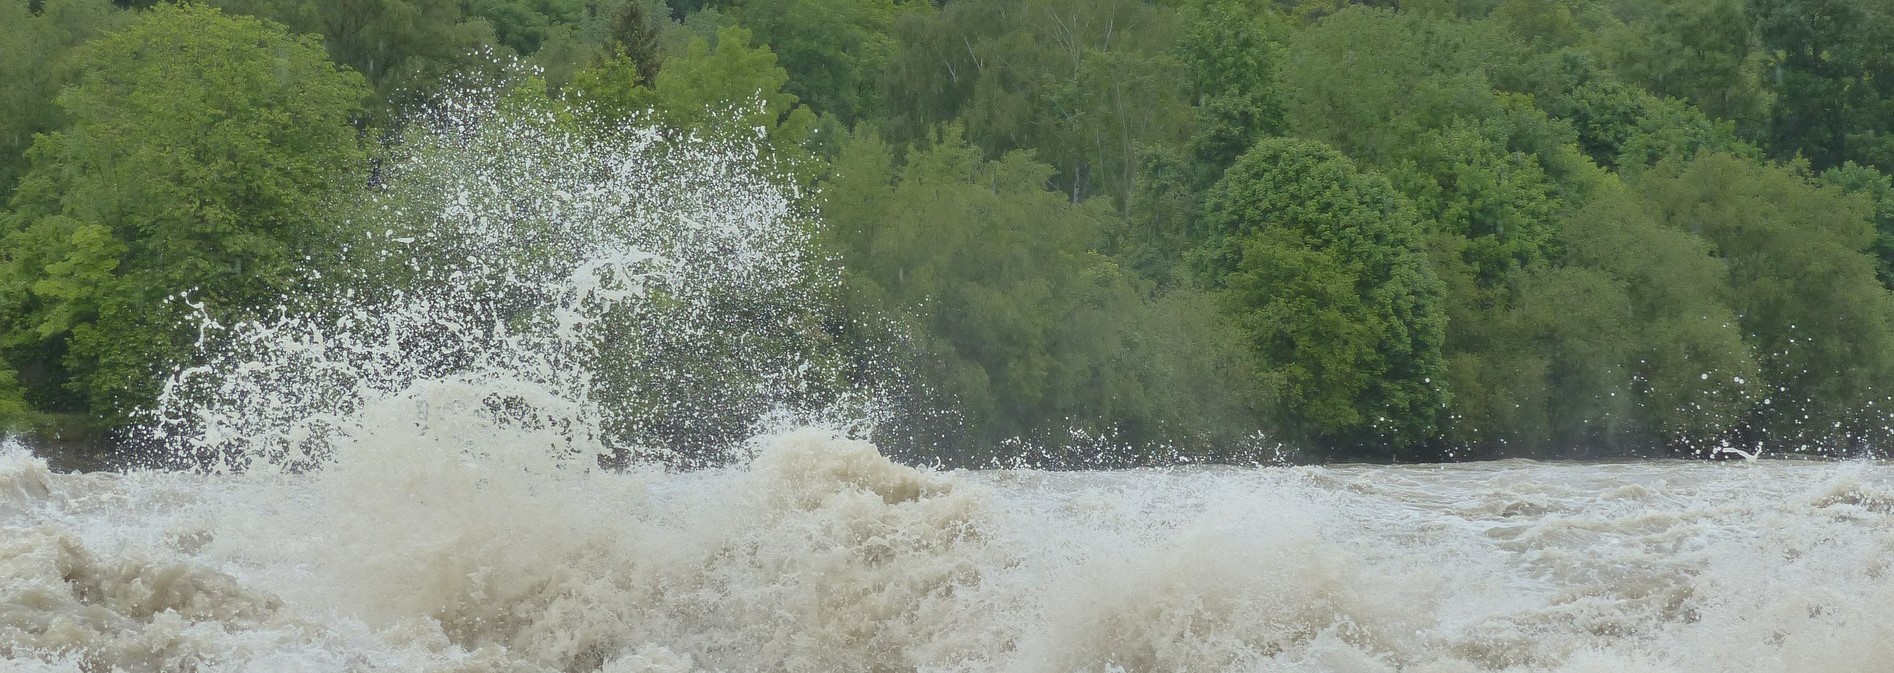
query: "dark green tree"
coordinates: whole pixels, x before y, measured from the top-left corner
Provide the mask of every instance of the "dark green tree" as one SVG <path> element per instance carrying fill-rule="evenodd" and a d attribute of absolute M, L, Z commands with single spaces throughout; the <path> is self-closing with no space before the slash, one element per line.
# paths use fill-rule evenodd
<path fill-rule="evenodd" d="M 1889 376 L 1894 374 L 1894 297 L 1875 279 L 1875 261 L 1864 252 L 1874 237 L 1868 203 L 1834 188 L 1821 187 L 1795 171 L 1727 155 L 1709 154 L 1692 161 L 1665 161 L 1637 184 L 1665 225 L 1706 238 L 1727 265 L 1732 307 L 1759 360 L 1769 390 L 1748 423 L 1751 439 L 1783 448 L 1847 449 L 1852 442 L 1885 441 L 1885 414 L 1875 409 L 1886 404 Z"/>
<path fill-rule="evenodd" d="M 1359 172 L 1348 158 L 1318 142 L 1267 138 L 1243 155 L 1206 197 L 1206 222 L 1213 233 L 1197 261 L 1202 279 L 1222 293 L 1230 316 L 1247 331 L 1264 369 L 1259 375 L 1282 378 L 1281 404 L 1294 428 L 1327 446 L 1351 452 L 1407 456 L 1434 436 L 1447 396 L 1442 355 L 1446 324 L 1441 305 L 1442 288 L 1421 251 L 1423 231 L 1411 207 L 1380 175 Z"/>
<path fill-rule="evenodd" d="M 1118 206 L 1135 187 L 1141 146 L 1181 141 L 1188 131 L 1189 109 L 1179 90 L 1188 84 L 1188 75 L 1172 52 L 1179 21 L 1174 11 L 1146 3 L 1123 0 L 972 0 L 902 17 L 896 23 L 897 53 L 888 71 L 884 98 L 892 108 L 880 126 L 896 142 L 921 141 L 939 124 L 955 121 L 990 158 L 1017 149 L 1031 149 L 1039 160 L 1055 167 L 1054 184 L 1077 200 L 1108 195 Z"/>
<path fill-rule="evenodd" d="M 1652 93 L 1687 102 L 1711 118 L 1733 122 L 1748 138 L 1766 128 L 1772 100 L 1765 77 L 1765 54 L 1743 0 L 1674 0 L 1651 4 L 1652 17 L 1625 25 L 1612 26 L 1600 31 L 1599 40 L 1615 74 Z"/>
<path fill-rule="evenodd" d="M 1825 169 L 1851 160 L 1885 170 L 1894 170 L 1894 54 L 1886 46 L 1894 41 L 1894 6 L 1879 0 L 1755 0 L 1747 5 L 1763 46 L 1771 53 L 1773 92 L 1776 100 L 1769 130 L 1769 148 L 1778 158 L 1805 157 L 1816 169 Z"/>
<path fill-rule="evenodd" d="M 627 2 L 613 13 L 606 45 L 606 55 L 611 58 L 629 60 L 634 66 L 640 84 L 648 86 L 655 82 L 663 57 L 659 44 L 659 30 L 640 1 L 634 0 Z"/>
<path fill-rule="evenodd" d="M 1160 447 L 1166 440 L 1187 441 L 1194 456 L 1229 447 L 1255 431 L 1258 387 L 1247 371 L 1245 352 L 1203 295 L 1184 291 L 1151 298 L 1112 260 L 1098 252 L 1114 220 L 1101 203 L 1076 204 L 1045 185 L 1051 169 L 1020 151 L 986 162 L 978 149 L 949 134 L 912 152 L 896 171 L 891 146 L 860 132 L 843 149 L 822 198 L 826 237 L 848 271 L 849 305 L 869 315 L 890 317 L 908 337 L 909 365 L 938 390 L 939 404 L 960 410 L 959 418 L 929 429 L 934 436 L 963 437 L 962 448 L 990 451 L 1009 439 L 1055 451 L 1085 448 L 1088 438 L 1113 446 Z"/>
<path fill-rule="evenodd" d="M 0 87 L 0 199 L 9 194 L 25 165 L 24 156 L 35 135 L 56 129 L 61 122 L 54 100 L 69 70 L 64 63 L 65 55 L 75 46 L 96 35 L 116 29 L 130 17 L 106 0 L 0 0 L 0 41 L 0 81 L 7 84 Z"/>
<path fill-rule="evenodd" d="M 1703 238 L 1661 224 L 1649 204 L 1611 178 L 1585 207 L 1559 220 L 1558 247 L 1563 253 L 1557 265 L 1525 270 L 1494 294 L 1493 304 L 1454 329 L 1455 349 L 1448 357 L 1454 422 L 1449 434 L 1451 443 L 1471 449 L 1474 456 L 1562 456 L 1647 455 L 1663 449 L 1707 449 L 1747 422 L 1764 386 L 1755 356 L 1729 303 L 1728 268 Z"/>
<path fill-rule="evenodd" d="M 1279 78 L 1289 127 L 1294 134 L 1326 142 L 1354 158 L 1374 167 L 1391 167 L 1422 132 L 1443 127 L 1458 117 L 1488 117 L 1502 112 L 1502 106 L 1494 94 L 1486 72 L 1494 63 L 1518 59 L 1519 46 L 1498 31 L 1484 30 L 1447 19 L 1402 14 L 1352 6 L 1294 34 L 1285 44 Z"/>
<path fill-rule="evenodd" d="M 1199 165 L 1187 159 L 1183 150 L 1165 145 L 1143 147 L 1138 183 L 1127 199 L 1127 225 L 1113 245 L 1114 252 L 1130 268 L 1166 287 L 1187 283 L 1189 274 L 1182 263 L 1187 251 L 1201 243 L 1206 234 L 1201 220 L 1202 189 Z"/>
<path fill-rule="evenodd" d="M 586 0 L 468 0 L 462 7 L 467 16 L 485 20 L 491 26 L 498 43 L 509 47 L 522 56 L 536 53 L 556 28 L 577 23 L 586 13 Z"/>
<path fill-rule="evenodd" d="M 1733 122 L 1713 120 L 1679 100 L 1661 98 L 1641 89 L 1612 80 L 1600 80 L 1572 92 L 1568 106 L 1562 109 L 1578 132 L 1580 145 L 1592 159 L 1601 165 L 1632 172 L 1648 167 L 1666 158 L 1691 157 L 1704 150 L 1758 156 L 1759 152 L 1739 139 Z"/>
<path fill-rule="evenodd" d="M 1620 352 L 1627 354 L 1620 367 L 1631 374 L 1632 388 L 1627 396 L 1614 387 L 1560 392 L 1560 401 L 1598 400 L 1599 392 L 1637 400 L 1629 428 L 1639 433 L 1616 443 L 1620 449 L 1642 450 L 1657 446 L 1695 449 L 1727 436 L 1745 422 L 1765 387 L 1756 351 L 1744 338 L 1744 329 L 1731 302 L 1728 262 L 1714 255 L 1714 245 L 1695 234 L 1664 225 L 1649 204 L 1613 181 L 1590 204 L 1561 222 L 1567 265 L 1600 270 L 1623 288 L 1630 322 Z M 1547 304 L 1547 310 L 1560 311 L 1558 304 Z"/>
<path fill-rule="evenodd" d="M 819 112 L 852 122 L 876 111 L 880 76 L 895 44 L 890 32 L 896 14 L 903 11 L 893 0 L 737 0 L 727 11 L 742 25 L 754 31 L 759 41 L 769 46 L 790 76 L 788 91 Z"/>
<path fill-rule="evenodd" d="M 389 113 L 417 104 L 437 91 L 449 77 L 490 61 L 484 49 L 497 44 L 492 23 L 467 17 L 463 0 L 213 0 L 214 5 L 228 12 L 259 17 L 281 23 L 296 33 L 312 33 L 322 36 L 330 57 L 364 75 Z"/>
<path fill-rule="evenodd" d="M 1884 286 L 1894 288 L 1894 178 L 1883 172 L 1851 162 L 1846 162 L 1841 166 L 1822 172 L 1821 177 L 1822 183 L 1862 197 L 1869 201 L 1875 236 L 1867 249 L 1876 261 L 1876 274 Z"/>
<path fill-rule="evenodd" d="M 1490 18 L 1502 24 L 1540 49 L 1548 50 L 1569 46 L 1581 40 L 1581 29 L 1569 6 L 1556 0 L 1502 0 L 1494 9 Z"/>

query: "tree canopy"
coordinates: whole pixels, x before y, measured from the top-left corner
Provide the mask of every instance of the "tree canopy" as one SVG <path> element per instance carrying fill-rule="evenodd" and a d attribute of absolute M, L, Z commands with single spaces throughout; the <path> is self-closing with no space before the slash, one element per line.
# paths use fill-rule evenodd
<path fill-rule="evenodd" d="M 1412 208 L 1380 175 L 1360 173 L 1347 157 L 1316 141 L 1269 138 L 1256 144 L 1236 161 L 1206 197 L 1206 220 L 1212 234 L 1198 254 L 1200 273 L 1210 287 L 1220 290 L 1233 320 L 1250 334 L 1264 369 L 1283 380 L 1282 401 L 1294 425 L 1322 442 L 1347 451 L 1404 453 L 1430 439 L 1447 398 L 1440 379 L 1446 322 L 1440 306 L 1442 288 L 1423 254 L 1421 228 Z"/>
<path fill-rule="evenodd" d="M 150 400 L 161 380 L 153 362 L 180 356 L 188 304 L 199 303 L 214 311 L 266 308 L 300 283 L 307 263 L 328 240 L 320 215 L 326 199 L 355 179 L 366 158 L 351 122 L 368 94 L 360 76 L 331 64 L 315 39 L 288 35 L 280 25 L 197 6 L 161 5 L 145 13 L 126 29 L 84 44 L 70 57 L 79 76 L 56 100 L 69 120 L 63 129 L 37 137 L 4 226 L 4 265 L 0 267 L 9 350 L 61 354 L 56 369 L 36 383 L 41 399 L 79 400 L 101 415 L 123 417 Z"/>

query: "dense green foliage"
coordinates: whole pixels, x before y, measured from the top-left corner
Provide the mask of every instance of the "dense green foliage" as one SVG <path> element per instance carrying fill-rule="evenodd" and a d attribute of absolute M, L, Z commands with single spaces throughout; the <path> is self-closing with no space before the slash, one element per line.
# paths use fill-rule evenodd
<path fill-rule="evenodd" d="M 187 302 L 215 308 L 266 308 L 301 282 L 301 272 L 329 238 L 320 217 L 325 199 L 362 167 L 365 157 L 349 121 L 366 95 L 360 76 L 331 65 L 313 39 L 293 37 L 274 24 L 197 7 L 165 5 L 150 11 L 123 31 L 89 42 L 70 56 L 78 76 L 56 99 L 68 122 L 62 130 L 37 136 L 4 224 L 4 247 L 0 253 L 0 320 L 7 332 L 1 346 L 30 358 L 60 356 L 45 375 L 63 384 L 63 391 L 43 390 L 39 402 L 49 407 L 77 404 L 110 421 L 123 419 L 155 394 L 166 362 L 177 361 L 191 338 Z"/>
<path fill-rule="evenodd" d="M 1206 197 L 1207 240 L 1197 256 L 1204 284 L 1221 291 L 1228 314 L 1251 338 L 1268 376 L 1281 377 L 1282 403 L 1290 421 L 1323 444 L 1372 451 L 1380 447 L 1395 448 L 1432 435 L 1447 398 L 1444 388 L 1432 382 L 1443 374 L 1442 350 L 1446 321 L 1439 306 L 1442 290 L 1423 253 L 1421 229 L 1411 207 L 1381 176 L 1359 173 L 1348 158 L 1318 142 L 1280 138 L 1260 141 L 1236 161 Z"/>
<path fill-rule="evenodd" d="M 18 381 L 17 373 L 8 367 L 0 366 L 0 432 L 22 429 L 27 423 L 29 408 L 23 397 L 23 391 Z"/>
<path fill-rule="evenodd" d="M 1246 361 L 1234 337 L 1205 312 L 1192 312 L 1190 294 L 1150 296 L 1137 278 L 1099 251 L 1114 217 L 1098 202 L 1077 203 L 1046 187 L 1052 168 L 1017 150 L 989 162 L 950 129 L 928 146 L 912 150 L 896 171 L 892 148 L 871 133 L 858 133 L 841 151 L 822 205 L 831 226 L 830 236 L 848 271 L 849 304 L 898 317 L 911 333 L 917 368 L 964 414 L 965 429 L 929 427 L 933 435 L 968 434 L 977 447 L 1015 436 L 1054 446 L 1069 434 L 1149 445 L 1169 440 L 1234 440 L 1229 429 L 1252 413 L 1254 395 L 1241 377 L 1219 370 Z"/>
<path fill-rule="evenodd" d="M 130 16 L 112 6 L 108 0 L 54 0 L 37 4 L 26 0 L 8 0 L 0 4 L 0 24 L 8 28 L 0 33 L 0 80 L 8 84 L 0 89 L 0 186 L 10 189 L 24 168 L 25 150 L 32 144 L 34 134 L 52 131 L 60 120 L 54 100 L 71 71 L 63 59 L 76 44 L 121 26 Z"/>
<path fill-rule="evenodd" d="M 575 125 L 637 119 L 703 135 L 750 139 L 819 218 L 815 255 L 840 263 L 844 282 L 823 334 L 848 352 L 845 378 L 894 365 L 908 385 L 891 422 L 916 458 L 1007 462 L 1026 454 L 1115 460 L 1256 459 L 1279 441 L 1319 459 L 1698 454 L 1724 448 L 1886 453 L 1894 378 L 1894 12 L 1881 0 L 1540 0 L 1359 2 L 1262 0 L 213 0 L 213 7 L 99 0 L 0 0 L 0 187 L 9 197 L 0 224 L 0 426 L 45 413 L 89 413 L 103 429 L 122 424 L 184 356 L 187 311 L 237 317 L 293 294 L 346 226 L 322 206 L 371 182 L 374 147 L 441 92 L 505 79 Z M 540 68 L 521 82 L 513 62 Z"/>

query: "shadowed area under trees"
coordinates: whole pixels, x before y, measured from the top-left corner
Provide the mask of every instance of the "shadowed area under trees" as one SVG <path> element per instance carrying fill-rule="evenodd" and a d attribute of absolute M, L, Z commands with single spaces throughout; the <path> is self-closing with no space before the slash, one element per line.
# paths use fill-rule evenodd
<path fill-rule="evenodd" d="M 810 215 L 812 255 L 841 269 L 818 323 L 783 328 L 822 341 L 827 380 L 894 379 L 879 440 L 907 459 L 940 463 L 1076 465 L 1220 461 L 1711 455 L 1722 449 L 1885 455 L 1894 436 L 1894 176 L 1894 10 L 1881 0 L 1528 0 L 1360 3 L 1334 0 L 469 0 L 215 0 L 205 3 L 0 0 L 0 283 L 0 428 L 90 434 L 105 446 L 151 402 L 165 374 L 188 364 L 196 317 L 243 320 L 351 274 L 343 243 L 365 233 L 349 207 L 376 187 L 379 159 L 400 151 L 405 123 L 465 86 L 504 89 L 511 105 L 577 127 L 637 120 L 685 133 L 750 142 Z"/>

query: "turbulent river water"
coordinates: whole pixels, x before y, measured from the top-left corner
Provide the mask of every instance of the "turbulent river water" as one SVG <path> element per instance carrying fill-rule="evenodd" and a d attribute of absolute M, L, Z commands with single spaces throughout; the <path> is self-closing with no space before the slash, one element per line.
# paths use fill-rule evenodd
<path fill-rule="evenodd" d="M 691 472 L 566 470 L 514 453 L 475 460 L 444 445 L 366 444 L 345 451 L 328 470 L 296 477 L 155 472 L 56 474 L 16 446 L 0 454 L 0 670 L 13 671 L 1235 671 L 1709 671 L 1856 672 L 1894 667 L 1894 470 L 1882 464 L 1797 462 L 1581 464 L 1510 462 L 1459 465 L 1177 469 L 1105 472 L 929 471 L 893 464 L 869 445 L 806 429 L 756 440 L 757 456 L 740 466 Z"/>
<path fill-rule="evenodd" d="M 170 378 L 141 438 L 149 467 L 119 472 L 59 473 L 18 445 L 0 443 L 0 673 L 403 673 L 1348 671 L 1847 672 L 1894 670 L 1894 468 L 1877 463 L 1679 462 L 1362 467 L 1196 468 L 1107 472 L 935 471 L 894 464 L 868 443 L 883 387 L 836 391 L 835 358 L 814 338 L 834 271 L 808 253 L 809 222 L 754 150 L 629 126 L 597 135 L 563 128 L 552 115 L 507 119 L 475 105 L 411 140 L 352 219 L 374 235 L 344 252 L 387 278 L 287 301 L 276 318 L 221 326 L 206 317 L 194 365 Z"/>

